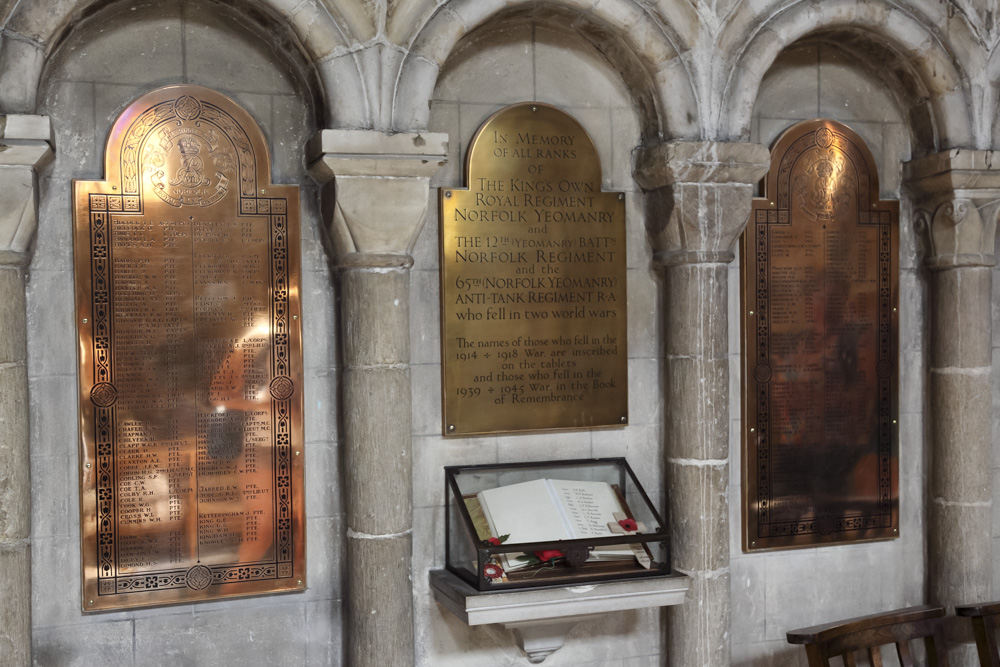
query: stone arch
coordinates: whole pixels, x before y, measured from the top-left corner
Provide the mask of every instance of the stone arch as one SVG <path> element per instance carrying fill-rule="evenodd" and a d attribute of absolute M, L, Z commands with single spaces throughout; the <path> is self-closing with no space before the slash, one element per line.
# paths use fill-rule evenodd
<path fill-rule="evenodd" d="M 766 22 L 750 27 L 733 23 L 727 26 L 726 42 L 747 44 L 738 53 L 731 67 L 719 74 L 725 76 L 718 120 L 719 134 L 728 140 L 748 137 L 752 110 L 763 77 L 783 48 L 803 38 L 823 38 L 838 42 L 844 48 L 882 59 L 882 74 L 908 114 L 915 154 L 925 154 L 951 147 L 974 145 L 974 136 L 967 98 L 968 78 L 959 64 L 959 60 L 929 28 L 911 15 L 880 0 L 860 4 L 846 0 L 833 0 L 824 3 L 797 2 L 774 14 Z"/>
<path fill-rule="evenodd" d="M 589 2 L 570 0 L 559 3 L 539 3 L 532 0 L 513 0 L 500 12 L 493 5 L 475 0 L 454 0 L 437 9 L 415 33 L 399 70 L 387 125 L 397 131 L 426 129 L 429 117 L 429 105 L 440 70 L 463 36 L 477 29 L 530 14 L 538 18 L 558 20 L 562 26 L 570 26 L 602 53 L 623 78 L 635 97 L 641 113 L 644 137 L 697 138 L 700 134 L 698 101 L 683 54 L 689 49 L 676 34 L 670 34 L 668 27 L 658 22 L 644 9 L 629 0 L 612 0 L 595 7 Z"/>
<path fill-rule="evenodd" d="M 325 124 L 332 126 L 364 127 L 370 123 L 360 66 L 349 45 L 355 41 L 348 21 L 337 22 L 323 7 L 321 0 L 310 0 L 300 3 L 286 3 L 279 0 L 240 0 L 224 3 L 205 0 L 204 4 L 237 10 L 240 16 L 245 18 L 244 27 L 263 34 L 297 56 L 302 66 L 301 75 L 314 90 L 320 108 L 325 110 Z M 82 21 L 100 14 L 106 8 L 114 5 L 117 0 L 77 0 L 66 3 L 50 3 L 45 0 L 22 0 L 0 27 L 0 111 L 15 113 L 34 113 L 37 107 L 37 96 L 49 60 Z M 155 0 L 138 0 L 130 5 L 155 4 Z M 337 94 L 346 88 L 352 89 L 354 94 Z"/>
<path fill-rule="evenodd" d="M 1000 80 L 1000 49 L 994 49 L 990 54 L 989 58 L 984 68 L 984 75 L 982 80 L 987 83 L 983 86 L 985 98 L 981 107 L 989 111 L 989 115 L 982 120 L 986 127 L 984 134 L 989 141 L 988 145 L 994 149 L 1000 145 L 1000 95 L 1000 90 L 992 83 Z"/>

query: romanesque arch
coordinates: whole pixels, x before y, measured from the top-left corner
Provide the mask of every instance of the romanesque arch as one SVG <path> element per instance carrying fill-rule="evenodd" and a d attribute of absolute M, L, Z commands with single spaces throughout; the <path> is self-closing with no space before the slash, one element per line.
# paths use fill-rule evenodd
<path fill-rule="evenodd" d="M 563 25 L 570 25 L 605 55 L 622 76 L 635 95 L 643 116 L 644 136 L 657 135 L 672 138 L 690 138 L 699 136 L 699 105 L 688 67 L 683 55 L 690 47 L 670 28 L 654 19 L 648 11 L 628 0 L 614 0 L 596 7 L 581 0 L 539 5 L 528 0 L 514 0 L 502 12 L 489 5 L 473 0 L 456 0 L 434 11 L 413 35 L 396 80 L 388 123 L 395 130 L 426 128 L 429 114 L 428 107 L 440 69 L 462 37 L 480 27 L 514 18 L 532 12 L 539 19 L 555 18 Z M 678 15 L 695 25 L 691 6 L 678 7 Z M 688 34 L 695 35 L 695 27 Z"/>
<path fill-rule="evenodd" d="M 325 111 L 325 123 L 330 126 L 365 127 L 370 125 L 368 106 L 358 101 L 366 98 L 361 68 L 352 46 L 357 41 L 370 38 L 369 29 L 356 15 L 332 17 L 320 0 L 310 0 L 299 3 L 285 3 L 278 0 L 238 0 L 227 5 L 244 18 L 246 27 L 265 33 L 268 40 L 300 55 L 304 70 L 301 76 L 315 81 L 314 87 Z M 37 96 L 47 63 L 80 22 L 103 11 L 114 11 L 113 3 L 91 0 L 52 4 L 43 0 L 25 0 L 17 4 L 0 28 L 0 110 L 11 113 L 35 113 L 38 104 Z"/>
<path fill-rule="evenodd" d="M 731 20 L 722 42 L 746 44 L 735 54 L 730 68 L 720 68 L 718 88 L 722 97 L 718 118 L 719 135 L 728 138 L 748 137 L 751 112 L 763 77 L 779 53 L 787 46 L 804 37 L 819 36 L 845 42 L 846 47 L 880 57 L 880 66 L 908 113 L 916 153 L 930 153 L 942 148 L 973 145 L 975 141 L 968 97 L 969 82 L 960 59 L 939 36 L 929 29 L 928 24 L 880 0 L 861 4 L 840 0 L 818 4 L 799 2 L 791 4 L 757 24 Z M 968 42 L 977 41 L 970 31 Z M 968 25 L 957 21 L 959 28 Z"/>

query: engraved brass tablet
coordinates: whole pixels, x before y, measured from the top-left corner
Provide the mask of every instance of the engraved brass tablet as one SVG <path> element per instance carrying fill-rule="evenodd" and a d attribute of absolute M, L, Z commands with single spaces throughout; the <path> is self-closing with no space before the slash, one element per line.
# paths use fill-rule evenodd
<path fill-rule="evenodd" d="M 299 187 L 270 184 L 270 154 L 259 127 L 241 107 L 217 92 L 195 86 L 171 86 L 148 93 L 131 104 L 116 121 L 106 144 L 105 181 L 74 181 L 74 241 L 79 355 L 81 451 L 80 498 L 84 612 L 305 589 L 302 427 L 302 373 L 299 310 Z"/>
<path fill-rule="evenodd" d="M 601 164 L 592 140 L 578 122 L 560 109 L 539 103 L 522 103 L 502 110 L 484 122 L 471 143 L 466 167 L 467 189 L 441 189 L 441 242 L 443 391 L 444 433 L 448 435 L 623 425 L 627 422 L 627 316 L 624 194 L 601 191 Z"/>
<path fill-rule="evenodd" d="M 764 198 L 754 200 L 750 222 L 741 242 L 743 377 L 743 535 L 745 550 L 799 547 L 898 537 L 898 201 L 879 201 L 878 175 L 871 152 L 857 134 L 835 121 L 819 120 L 800 124 L 788 130 L 775 145 Z"/>

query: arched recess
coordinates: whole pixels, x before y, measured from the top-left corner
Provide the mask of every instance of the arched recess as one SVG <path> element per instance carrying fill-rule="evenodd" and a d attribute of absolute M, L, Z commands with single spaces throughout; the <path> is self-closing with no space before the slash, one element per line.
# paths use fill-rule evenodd
<path fill-rule="evenodd" d="M 339 441 L 336 409 L 327 403 L 337 388 L 335 307 L 327 256 L 322 247 L 316 186 L 306 171 L 304 143 L 324 124 L 322 89 L 313 61 L 291 40 L 294 35 L 266 12 L 257 12 L 261 5 L 195 0 L 118 1 L 89 5 L 94 11 L 77 17 L 67 32 L 54 40 L 40 84 L 36 110 L 49 116 L 56 136 L 56 155 L 51 171 L 40 176 L 38 230 L 27 289 L 29 381 L 32 391 L 27 408 L 34 423 L 54 426 L 31 430 L 31 451 L 47 458 L 32 460 L 32 481 L 41 497 L 59 499 L 63 507 L 75 505 L 77 421 L 66 416 L 75 413 L 76 356 L 71 198 L 71 179 L 102 179 L 107 135 L 117 114 L 140 94 L 169 83 L 196 83 L 214 88 L 237 101 L 261 127 L 270 149 L 272 182 L 300 185 L 302 279 L 301 304 L 311 315 L 303 320 L 303 337 L 313 342 L 303 360 L 309 465 L 336 477 Z M 311 484 L 305 506 L 310 541 L 326 556 L 308 559 L 309 600 L 293 595 L 276 605 L 273 598 L 243 601 L 247 614 L 236 619 L 227 613 L 206 620 L 205 637 L 219 637 L 237 632 L 270 633 L 281 627 L 283 656 L 280 660 L 260 645 L 231 646 L 229 659 L 251 665 L 269 659 L 303 665 L 307 649 L 317 654 L 340 641 L 340 587 L 336 567 L 318 567 L 330 555 L 342 552 L 341 534 L 330 527 L 340 511 L 336 494 L 319 493 Z M 50 558 L 79 549 L 72 510 L 54 515 L 39 503 L 33 510 L 33 620 L 36 656 L 48 664 L 92 661 L 99 649 L 133 656 L 132 637 L 107 636 L 107 615 L 80 616 L 80 568 L 54 564 Z M 197 662 L 196 656 L 213 650 L 192 637 L 171 647 L 183 662 Z M 83 635 L 108 637 L 107 646 L 81 641 L 67 649 L 58 635 L 68 622 Z M 137 641 L 149 647 L 165 616 L 136 629 Z M 144 648 L 145 656 L 134 655 L 138 663 L 155 664 L 163 658 Z"/>
<path fill-rule="evenodd" d="M 455 0 L 438 8 L 415 35 L 401 66 L 394 91 L 389 124 L 396 131 L 426 129 L 429 116 L 429 103 L 442 66 L 464 36 L 483 26 L 496 26 L 528 16 L 540 21 L 552 21 L 575 31 L 598 50 L 620 74 L 636 98 L 642 121 L 644 141 L 654 138 L 697 138 L 700 134 L 698 102 L 683 55 L 688 47 L 651 13 L 629 0 L 611 0 L 598 5 L 580 0 L 570 0 L 559 4 L 529 0 L 512 0 L 504 10 L 497 11 L 492 4 L 468 0 Z"/>
<path fill-rule="evenodd" d="M 838 41 L 864 61 L 876 63 L 883 79 L 899 98 L 906 112 L 913 137 L 914 155 L 929 154 L 949 147 L 972 146 L 975 142 L 968 98 L 969 80 L 956 57 L 928 27 L 913 16 L 878 0 L 867 3 L 835 0 L 821 3 L 799 2 L 771 16 L 767 21 L 747 30 L 745 26 L 728 26 L 733 31 L 745 31 L 744 47 L 730 68 L 718 74 L 725 77 L 719 122 L 720 136 L 730 139 L 746 138 L 749 134 L 751 114 L 764 75 L 784 48 L 803 38 L 816 36 Z M 729 34 L 723 41 L 735 43 L 739 38 Z M 967 39 L 975 39 L 970 31 Z M 968 28 L 963 22 L 956 26 Z"/>
<path fill-rule="evenodd" d="M 337 23 L 319 0 L 289 3 L 278 0 L 200 0 L 197 4 L 209 11 L 228 13 L 233 24 L 259 37 L 261 44 L 293 54 L 302 80 L 307 81 L 327 126 L 362 127 L 370 125 L 365 89 L 357 58 L 350 47 L 356 41 L 347 22 Z M 156 7 L 169 11 L 178 5 L 148 0 L 137 0 L 126 6 L 118 6 L 117 0 L 79 0 L 57 3 L 46 0 L 20 0 L 0 27 L 0 110 L 11 113 L 35 113 L 38 104 L 37 94 L 48 62 L 69 36 L 95 16 L 109 16 L 108 9 L 117 7 L 122 19 L 133 13 Z M 128 61 L 130 50 L 143 45 L 124 40 L 120 47 L 123 61 Z"/>

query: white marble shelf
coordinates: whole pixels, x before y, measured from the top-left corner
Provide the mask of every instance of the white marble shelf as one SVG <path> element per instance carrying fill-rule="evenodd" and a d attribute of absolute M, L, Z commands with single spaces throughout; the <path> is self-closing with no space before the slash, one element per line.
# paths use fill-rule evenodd
<path fill-rule="evenodd" d="M 538 589 L 526 589 L 491 592 L 480 592 L 448 570 L 432 570 L 429 574 L 431 589 L 436 601 L 470 626 L 498 623 L 515 632 L 519 644 L 532 663 L 539 663 L 562 646 L 567 633 L 577 623 L 609 612 L 683 604 L 691 579 L 683 575 L 591 583 L 585 585 Z"/>

